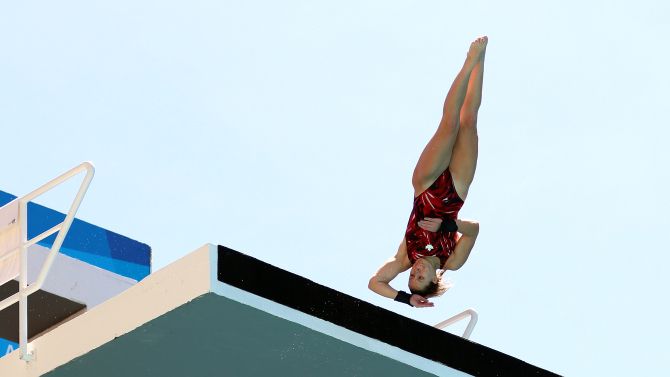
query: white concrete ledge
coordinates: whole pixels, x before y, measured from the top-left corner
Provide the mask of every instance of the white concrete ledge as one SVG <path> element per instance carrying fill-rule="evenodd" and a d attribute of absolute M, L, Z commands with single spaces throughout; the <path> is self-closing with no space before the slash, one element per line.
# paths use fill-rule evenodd
<path fill-rule="evenodd" d="M 0 376 L 29 377 L 42 375 L 138 327 L 147 322 L 208 292 L 210 287 L 209 274 L 209 245 L 205 245 L 177 261 L 150 275 L 126 291 L 99 305 L 91 310 L 39 337 L 29 344 L 35 351 L 35 358 L 28 363 L 19 359 L 18 350 L 0 358 Z"/>

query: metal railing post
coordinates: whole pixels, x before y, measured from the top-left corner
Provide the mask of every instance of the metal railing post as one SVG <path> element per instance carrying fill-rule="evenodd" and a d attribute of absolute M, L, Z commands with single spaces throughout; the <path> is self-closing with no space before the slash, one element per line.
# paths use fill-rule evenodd
<path fill-rule="evenodd" d="M 468 340 L 477 322 L 478 318 L 477 312 L 473 309 L 467 309 L 467 310 L 445 320 L 439 323 L 434 326 L 435 328 L 442 329 L 465 318 L 470 317 L 471 318 L 462 337 Z"/>
<path fill-rule="evenodd" d="M 95 169 L 91 162 L 85 162 L 63 174 L 25 196 L 18 199 L 19 203 L 18 225 L 19 229 L 19 246 L 13 250 L 0 257 L 0 263 L 19 253 L 19 292 L 5 299 L 0 302 L 0 311 L 19 301 L 19 355 L 22 360 L 30 361 L 34 355 L 28 352 L 28 296 L 42 287 L 58 252 L 67 234 L 85 194 L 94 176 Z M 27 203 L 60 184 L 75 176 L 84 170 L 88 171 L 63 222 L 46 231 L 28 241 L 27 222 Z M 58 231 L 58 233 L 36 281 L 28 287 L 28 269 L 27 248 Z"/>
<path fill-rule="evenodd" d="M 27 345 L 28 325 L 27 321 L 28 307 L 28 299 L 24 292 L 28 285 L 28 272 L 27 249 L 25 245 L 27 241 L 27 203 L 19 201 L 19 256 L 20 260 L 19 265 L 19 332 L 20 348 L 19 355 L 21 359 L 28 361 L 32 358 L 27 349 Z"/>

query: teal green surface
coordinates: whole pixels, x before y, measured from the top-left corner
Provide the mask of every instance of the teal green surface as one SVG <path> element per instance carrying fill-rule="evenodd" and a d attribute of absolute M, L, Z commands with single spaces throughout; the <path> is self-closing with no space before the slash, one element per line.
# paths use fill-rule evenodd
<path fill-rule="evenodd" d="M 167 376 L 384 376 L 434 376 L 420 370 L 387 357 L 363 349 L 300 325 L 215 294 L 208 293 L 159 317 L 116 339 L 43 375 L 48 377 Z"/>

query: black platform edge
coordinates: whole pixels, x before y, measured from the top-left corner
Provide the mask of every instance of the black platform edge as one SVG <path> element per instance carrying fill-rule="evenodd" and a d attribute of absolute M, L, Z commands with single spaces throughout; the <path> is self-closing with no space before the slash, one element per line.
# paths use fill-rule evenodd
<path fill-rule="evenodd" d="M 217 279 L 224 283 L 342 327 L 474 376 L 494 377 L 515 376 L 558 376 L 558 375 L 497 351 L 379 307 L 322 285 L 226 247 L 218 245 L 218 270 Z"/>
<path fill-rule="evenodd" d="M 60 323 L 73 315 L 86 308 L 86 305 L 79 303 L 40 289 L 28 296 L 28 337 L 29 339 Z M 6 339 L 15 343 L 19 343 L 19 305 L 18 302 L 0 311 L 0 338 Z M 19 281 L 11 280 L 0 286 L 0 301 L 11 296 L 19 291 Z"/>

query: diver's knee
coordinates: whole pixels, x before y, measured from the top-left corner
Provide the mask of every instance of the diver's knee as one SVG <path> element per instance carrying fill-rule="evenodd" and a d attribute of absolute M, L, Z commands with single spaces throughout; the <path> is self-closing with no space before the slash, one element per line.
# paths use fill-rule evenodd
<path fill-rule="evenodd" d="M 462 128 L 476 128 L 477 122 L 477 113 L 466 113 L 461 115 L 460 126 Z"/>

